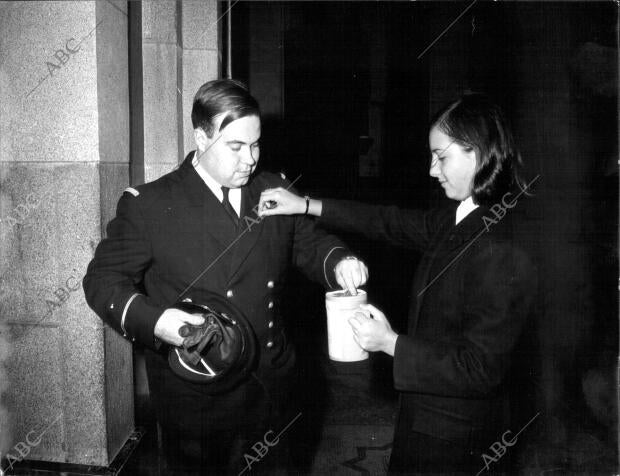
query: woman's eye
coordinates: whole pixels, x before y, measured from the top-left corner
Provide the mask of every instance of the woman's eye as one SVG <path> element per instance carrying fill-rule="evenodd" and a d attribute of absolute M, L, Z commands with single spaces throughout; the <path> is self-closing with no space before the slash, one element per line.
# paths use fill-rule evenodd
<path fill-rule="evenodd" d="M 241 148 L 241 146 L 237 145 L 233 145 L 229 147 L 232 148 L 230 149 L 236 152 L 239 152 Z"/>
<path fill-rule="evenodd" d="M 438 159 L 439 161 L 443 162 L 445 158 L 445 156 L 439 156 Z"/>

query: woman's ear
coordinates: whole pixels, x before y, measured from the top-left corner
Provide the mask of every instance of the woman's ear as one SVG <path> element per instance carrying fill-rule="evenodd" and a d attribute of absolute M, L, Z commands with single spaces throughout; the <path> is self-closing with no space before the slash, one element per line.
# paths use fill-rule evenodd
<path fill-rule="evenodd" d="M 478 170 L 479 166 L 478 155 L 479 152 L 473 147 L 467 146 L 463 148 L 463 149 L 468 158 L 472 161 L 476 170 Z"/>
<path fill-rule="evenodd" d="M 463 145 L 462 148 L 463 152 L 469 156 L 475 159 L 476 157 L 477 152 L 475 147 L 467 145 Z"/>

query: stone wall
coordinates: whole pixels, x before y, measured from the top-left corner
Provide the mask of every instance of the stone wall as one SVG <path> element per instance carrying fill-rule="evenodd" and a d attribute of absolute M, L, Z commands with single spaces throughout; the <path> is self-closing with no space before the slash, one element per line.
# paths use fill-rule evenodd
<path fill-rule="evenodd" d="M 216 1 L 158 2 L 126 2 L 109 0 L 76 2 L 0 2 L 0 345 L 0 372 L 2 397 L 0 411 L 0 450 L 4 457 L 3 468 L 21 459 L 108 466 L 134 428 L 133 399 L 133 357 L 131 345 L 108 327 L 87 307 L 80 281 L 125 186 L 152 180 L 174 168 L 191 148 L 190 101 L 198 85 L 219 75 L 218 5 Z M 142 75 L 130 77 L 129 51 L 135 52 L 131 60 L 141 62 Z"/>

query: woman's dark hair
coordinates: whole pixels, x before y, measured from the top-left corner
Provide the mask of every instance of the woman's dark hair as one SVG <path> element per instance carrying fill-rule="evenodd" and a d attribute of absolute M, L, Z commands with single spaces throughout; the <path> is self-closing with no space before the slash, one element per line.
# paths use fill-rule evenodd
<path fill-rule="evenodd" d="M 231 79 L 220 79 L 207 82 L 200 87 L 194 98 L 191 116 L 193 127 L 203 129 L 208 137 L 213 137 L 215 125 L 214 121 L 215 117 L 223 113 L 227 114 L 220 126 L 219 131 L 235 120 L 252 115 L 260 116 L 260 109 L 257 101 L 249 92 L 247 87 L 242 82 Z"/>
<path fill-rule="evenodd" d="M 430 128 L 437 127 L 462 147 L 474 149 L 476 156 L 476 169 L 473 180 L 472 191 L 473 201 L 478 204 L 489 206 L 502 199 L 504 194 L 517 188 L 525 191 L 525 183 L 522 177 L 523 165 L 520 155 L 516 147 L 511 129 L 500 107 L 483 94 L 477 93 L 468 93 L 440 110 L 432 120 Z"/>

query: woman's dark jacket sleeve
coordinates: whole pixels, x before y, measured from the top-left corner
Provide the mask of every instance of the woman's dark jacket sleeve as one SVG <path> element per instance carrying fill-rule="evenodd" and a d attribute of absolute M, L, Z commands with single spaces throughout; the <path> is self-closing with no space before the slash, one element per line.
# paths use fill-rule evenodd
<path fill-rule="evenodd" d="M 394 246 L 410 249 L 426 250 L 433 237 L 438 231 L 443 216 L 441 212 L 402 209 L 395 206 L 388 206 L 370 205 L 354 201 L 322 199 L 322 214 L 318 221 L 319 224 L 334 230 L 360 233 L 374 240 L 386 242 Z"/>

